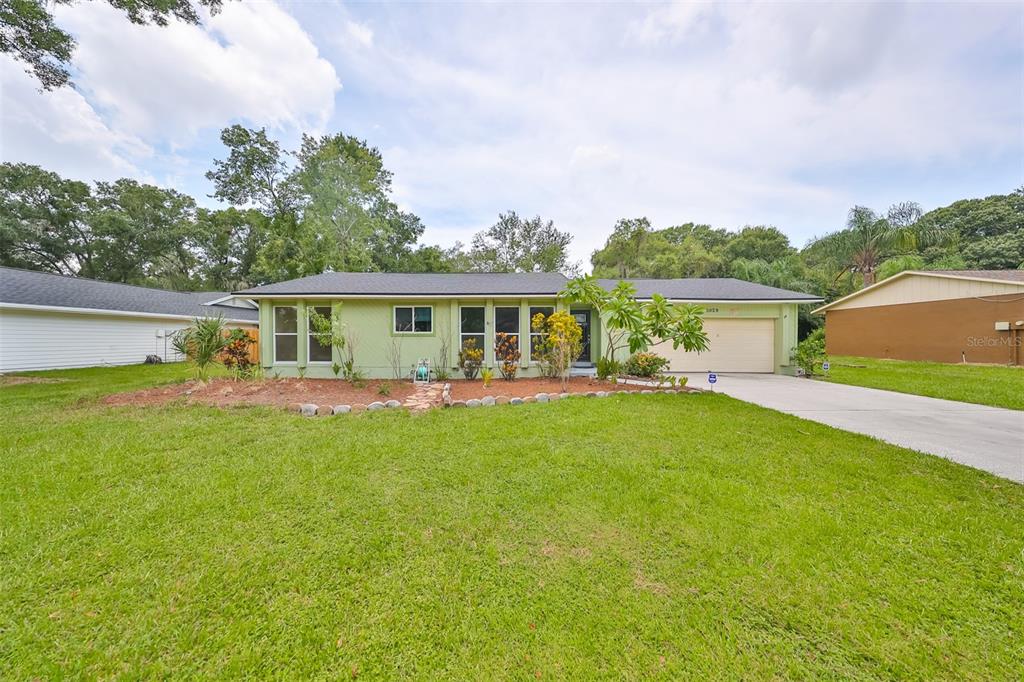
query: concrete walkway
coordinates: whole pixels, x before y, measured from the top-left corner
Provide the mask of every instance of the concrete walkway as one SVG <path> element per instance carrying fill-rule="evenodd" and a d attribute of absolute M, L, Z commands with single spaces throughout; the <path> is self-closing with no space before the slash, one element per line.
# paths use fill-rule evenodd
<path fill-rule="evenodd" d="M 1024 412 L 931 398 L 881 390 L 774 375 L 748 374 L 720 374 L 713 389 L 742 400 L 849 431 L 870 435 L 894 444 L 943 457 L 1024 484 Z M 709 388 L 706 374 L 687 374 L 690 387 Z"/>

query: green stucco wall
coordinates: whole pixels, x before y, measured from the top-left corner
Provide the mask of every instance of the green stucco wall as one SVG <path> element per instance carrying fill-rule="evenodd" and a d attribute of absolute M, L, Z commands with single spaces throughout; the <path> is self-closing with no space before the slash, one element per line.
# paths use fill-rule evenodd
<path fill-rule="evenodd" d="M 494 367 L 494 307 L 519 307 L 519 326 L 521 335 L 525 337 L 530 327 L 529 310 L 531 306 L 556 306 L 554 299 L 413 299 L 391 300 L 357 299 L 333 300 L 313 299 L 299 300 L 260 300 L 261 342 L 261 359 L 265 370 L 269 375 L 296 376 L 300 367 L 305 368 L 305 376 L 330 378 L 334 376 L 330 363 L 309 363 L 301 331 L 307 328 L 306 307 L 332 305 L 346 329 L 355 339 L 355 360 L 358 367 L 368 378 L 392 378 L 394 374 L 390 358 L 393 348 L 399 353 L 403 376 L 407 375 L 421 358 L 427 358 L 435 368 L 442 355 L 442 339 L 448 339 L 447 366 L 454 373 L 460 344 L 459 327 L 459 306 L 485 307 L 485 366 Z M 299 325 L 298 361 L 293 364 L 274 363 L 273 306 L 296 305 Z M 428 333 L 397 333 L 393 331 L 393 310 L 395 306 L 429 306 L 433 308 L 432 331 Z M 524 338 L 520 372 L 523 377 L 536 375 L 538 367 L 528 359 L 528 345 Z M 334 361 L 341 363 L 341 357 L 334 357 Z"/>
<path fill-rule="evenodd" d="M 429 358 L 432 366 L 437 366 L 442 348 L 441 338 L 448 338 L 447 367 L 454 372 L 459 348 L 459 306 L 479 306 L 485 308 L 485 366 L 494 367 L 494 307 L 512 306 L 520 308 L 520 332 L 524 337 L 529 331 L 529 307 L 534 306 L 554 306 L 567 311 L 571 307 L 551 299 L 407 299 L 397 300 L 354 299 L 336 300 L 314 299 L 260 300 L 260 346 L 262 363 L 268 375 L 296 376 L 300 368 L 305 368 L 306 377 L 333 378 L 331 363 L 309 363 L 306 339 L 302 332 L 307 329 L 307 307 L 330 305 L 339 315 L 342 322 L 355 338 L 355 358 L 357 366 L 370 378 L 392 378 L 393 371 L 389 357 L 392 347 L 398 346 L 404 375 L 408 373 L 420 358 Z M 776 371 L 788 371 L 790 350 L 797 344 L 797 304 L 728 303 L 706 305 L 706 317 L 770 318 L 775 320 L 775 345 Z M 273 306 L 296 305 L 299 331 L 297 362 L 290 364 L 274 363 Z M 400 334 L 393 332 L 393 307 L 398 306 L 422 306 L 433 306 L 433 329 L 430 333 Z M 602 356 L 605 343 L 603 322 L 595 312 L 591 314 L 592 361 Z M 524 340 L 520 376 L 536 376 L 538 367 L 528 359 L 528 343 Z M 621 360 L 629 354 L 626 350 L 616 353 Z M 335 353 L 334 362 L 342 361 Z"/>

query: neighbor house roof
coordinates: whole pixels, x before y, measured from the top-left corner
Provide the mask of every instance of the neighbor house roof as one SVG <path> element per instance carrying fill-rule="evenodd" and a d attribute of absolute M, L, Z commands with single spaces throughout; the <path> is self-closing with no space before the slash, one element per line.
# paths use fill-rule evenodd
<path fill-rule="evenodd" d="M 237 296 L 250 298 L 303 296 L 396 297 L 455 297 L 514 296 L 557 296 L 569 281 L 560 273 L 462 273 L 436 274 L 331 272 L 234 292 Z M 743 301 L 798 301 L 811 303 L 822 301 L 819 297 L 730 278 L 716 279 L 642 279 L 628 280 L 636 286 L 638 298 L 648 298 L 655 292 L 673 300 Z M 618 280 L 598 280 L 603 287 L 612 288 Z"/>
<path fill-rule="evenodd" d="M 137 316 L 144 315 L 181 317 L 185 318 L 222 316 L 229 321 L 257 322 L 259 312 L 252 308 L 227 305 L 207 305 L 212 301 L 228 296 L 227 292 L 177 292 L 154 288 L 106 282 L 76 277 L 4 267 L 0 267 L 0 307 L 31 309 L 62 309 L 70 311 L 99 312 Z"/>
<path fill-rule="evenodd" d="M 556 296 L 564 287 L 568 279 L 558 273 L 375 273 L 329 272 L 302 278 L 276 283 L 235 292 L 239 296 L 256 298 L 301 295 L 321 295 L 363 297 L 424 297 L 525 295 Z"/>
<path fill-rule="evenodd" d="M 911 276 L 918 276 L 942 279 L 953 279 L 1001 284 L 1019 284 L 1024 285 L 1024 270 L 953 270 L 919 271 L 908 270 L 899 273 L 874 284 L 835 300 L 812 311 L 812 313 L 821 313 L 840 305 Z"/>
<path fill-rule="evenodd" d="M 822 300 L 819 296 L 777 288 L 733 278 L 684 278 L 682 279 L 624 279 L 635 287 L 637 298 L 649 298 L 654 294 L 659 294 L 670 300 L 693 301 L 755 301 L 776 302 L 781 301 L 814 303 Z M 613 287 L 621 280 L 613 279 L 598 279 L 599 283 L 608 290 Z"/>

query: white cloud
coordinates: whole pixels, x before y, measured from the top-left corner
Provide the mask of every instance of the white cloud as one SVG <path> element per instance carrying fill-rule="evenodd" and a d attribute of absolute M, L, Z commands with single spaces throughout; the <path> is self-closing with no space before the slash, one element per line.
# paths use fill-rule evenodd
<path fill-rule="evenodd" d="M 80 93 L 70 88 L 64 88 L 51 93 L 39 93 L 37 82 L 9 57 L 0 58 L 0 85 L 2 89 L 2 111 L 0 115 L 0 147 L 4 161 L 24 161 L 40 165 L 48 169 L 58 169 L 65 175 L 80 179 L 114 179 L 118 177 L 144 175 L 136 165 L 136 161 L 153 156 L 153 149 L 138 137 L 114 130 L 101 119 Z"/>
<path fill-rule="evenodd" d="M 373 31 L 368 25 L 362 24 L 348 19 L 345 24 L 347 35 L 357 43 L 363 47 L 370 47 L 373 43 Z"/>
<path fill-rule="evenodd" d="M 379 111 L 389 131 L 407 127 L 416 132 L 385 148 L 385 161 L 395 172 L 402 203 L 426 217 L 428 239 L 464 240 L 507 208 L 544 215 L 575 234 L 574 256 L 585 257 L 605 239 L 616 218 L 646 214 L 661 226 L 694 219 L 732 228 L 748 223 L 775 222 L 801 244 L 809 235 L 838 227 L 851 203 L 920 198 L 931 165 L 954 166 L 1001 153 L 1022 140 L 1021 81 L 964 66 L 988 40 L 1022 38 L 1007 18 L 1020 17 L 1020 8 L 945 8 L 940 22 L 928 8 L 912 6 L 729 4 L 658 8 L 630 20 L 544 7 L 515 11 L 499 8 L 400 21 L 376 41 L 373 59 L 345 54 L 346 75 L 363 89 L 398 102 L 393 111 Z M 842 168 L 878 167 L 878 178 L 844 181 Z M 883 188 L 866 197 L 856 184 L 876 184 Z M 896 175 L 901 183 L 885 183 L 884 174 Z M 614 7 L 607 12 L 632 13 L 632 8 Z"/>
<path fill-rule="evenodd" d="M 341 86 L 333 66 L 319 55 L 317 47 L 298 23 L 274 3 L 229 3 L 200 27 L 172 21 L 167 27 L 133 25 L 105 2 L 55 6 L 56 21 L 75 35 L 78 45 L 73 62 L 76 87 L 41 93 L 32 79 L 8 57 L 0 59 L 0 83 L 3 89 L 3 159 L 32 162 L 74 178 L 93 179 L 128 176 L 180 186 L 196 179 L 180 175 L 201 176 L 202 170 L 181 157 L 199 137 L 235 122 L 270 127 L 282 135 L 321 131 L 333 113 L 335 94 Z"/>
<path fill-rule="evenodd" d="M 220 14 L 205 18 L 203 27 L 173 21 L 165 27 L 131 25 L 121 14 L 104 3 L 88 3 L 57 7 L 56 18 L 73 31 L 80 43 L 75 55 L 76 81 L 98 109 L 108 112 L 113 125 L 122 130 L 179 144 L 187 141 L 202 128 L 221 127 L 234 120 L 278 128 L 291 127 L 321 128 L 333 111 L 335 91 L 341 86 L 332 65 L 320 57 L 316 46 L 295 20 L 274 3 L 226 3 Z M 112 26 L 116 26 L 116 40 L 110 40 Z"/>

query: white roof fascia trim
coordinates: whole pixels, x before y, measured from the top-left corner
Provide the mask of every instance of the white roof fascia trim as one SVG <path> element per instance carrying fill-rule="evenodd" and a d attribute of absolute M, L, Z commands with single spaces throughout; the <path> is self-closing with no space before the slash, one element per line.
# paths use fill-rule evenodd
<path fill-rule="evenodd" d="M 812 304 L 824 300 L 820 298 L 806 299 L 700 299 L 690 299 L 668 298 L 667 301 L 671 303 L 722 304 L 770 304 L 783 303 Z M 646 297 L 636 299 L 639 300 L 648 301 L 652 298 Z"/>
<path fill-rule="evenodd" d="M 293 294 L 268 294 L 250 295 L 254 300 L 263 299 L 328 299 L 332 300 L 359 299 L 402 300 L 431 299 L 478 299 L 482 300 L 491 299 L 503 299 L 560 298 L 558 293 L 481 294 L 345 294 L 341 293 L 329 294 L 309 294 L 295 293 Z"/>
<path fill-rule="evenodd" d="M 254 296 L 255 299 L 285 299 L 289 300 L 304 299 L 323 299 L 328 300 L 361 299 L 399 300 L 434 299 L 482 300 L 491 299 L 522 299 L 561 298 L 560 294 L 404 294 L 400 295 L 366 294 L 342 294 L 266 294 Z M 822 298 L 816 297 L 809 299 L 693 299 L 666 298 L 670 302 L 714 303 L 718 304 L 733 303 L 791 303 L 810 304 L 821 302 Z M 651 297 L 637 297 L 637 300 L 651 300 Z"/>
<path fill-rule="evenodd" d="M 80 314 L 90 314 L 114 316 L 186 320 L 193 320 L 196 316 L 149 312 L 121 311 L 117 310 L 85 308 L 7 303 L 0 303 L 0 309 L 6 309 L 51 312 L 60 312 Z M 246 320 L 231 318 L 224 318 L 225 322 L 244 324 L 258 325 L 258 320 Z"/>

